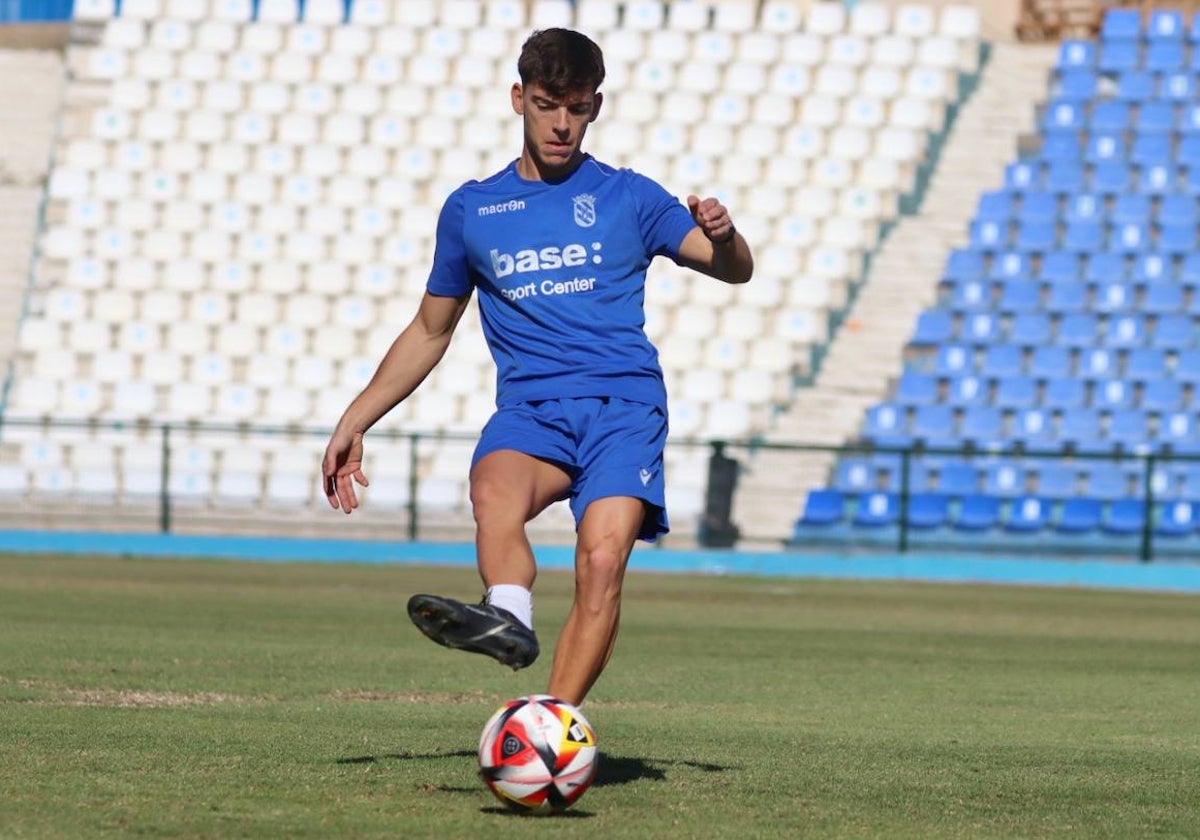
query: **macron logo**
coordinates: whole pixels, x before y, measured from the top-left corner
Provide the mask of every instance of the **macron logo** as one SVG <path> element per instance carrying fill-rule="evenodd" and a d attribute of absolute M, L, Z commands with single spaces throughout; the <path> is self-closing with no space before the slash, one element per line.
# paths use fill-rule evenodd
<path fill-rule="evenodd" d="M 497 249 L 491 249 L 490 254 L 494 277 L 498 280 L 512 274 L 583 266 L 588 261 L 589 249 L 584 245 L 577 243 L 569 243 L 562 246 L 549 246 L 539 249 L 526 249 L 511 253 L 502 252 Z M 601 243 L 596 242 L 591 245 L 591 262 L 598 265 L 603 261 L 600 255 Z"/>
<path fill-rule="evenodd" d="M 639 477 L 643 486 L 648 486 L 649 483 L 653 476 L 653 472 L 642 467 L 639 472 Z"/>
<path fill-rule="evenodd" d="M 494 204 L 478 206 L 477 214 L 482 217 L 524 210 L 526 206 L 524 200 L 513 200 Z"/>

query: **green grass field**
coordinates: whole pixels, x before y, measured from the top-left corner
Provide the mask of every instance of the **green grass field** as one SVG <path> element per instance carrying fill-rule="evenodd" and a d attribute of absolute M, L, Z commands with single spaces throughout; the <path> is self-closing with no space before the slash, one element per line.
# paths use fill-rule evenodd
<path fill-rule="evenodd" d="M 550 655 L 523 673 L 430 644 L 409 625 L 402 605 L 415 590 L 475 596 L 474 572 L 462 569 L 0 557 L 0 838 L 182 837 L 613 838 L 1200 838 L 1200 600 L 1184 596 L 1057 590 L 630 575 L 618 654 L 584 707 L 599 735 L 602 755 L 597 785 L 565 816 L 544 819 L 515 817 L 501 810 L 474 775 L 478 729 L 502 699 L 544 689 Z M 538 584 L 537 619 L 547 649 L 568 605 L 571 577 L 545 572 Z"/>

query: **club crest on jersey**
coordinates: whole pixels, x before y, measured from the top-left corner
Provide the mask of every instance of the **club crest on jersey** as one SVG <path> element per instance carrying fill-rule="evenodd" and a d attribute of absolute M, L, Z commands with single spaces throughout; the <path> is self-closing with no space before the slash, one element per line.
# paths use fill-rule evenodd
<path fill-rule="evenodd" d="M 574 221 L 578 225 L 585 228 L 593 226 L 596 220 L 595 197 L 590 194 L 585 193 L 572 197 Z"/>

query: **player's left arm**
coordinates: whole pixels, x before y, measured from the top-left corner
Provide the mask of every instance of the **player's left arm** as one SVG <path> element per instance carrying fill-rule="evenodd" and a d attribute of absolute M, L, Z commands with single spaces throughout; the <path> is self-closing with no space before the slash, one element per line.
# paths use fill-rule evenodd
<path fill-rule="evenodd" d="M 701 199 L 694 195 L 688 195 L 687 205 L 697 226 L 686 234 L 679 248 L 677 261 L 684 266 L 703 273 L 727 283 L 738 284 L 749 282 L 753 272 L 753 258 L 748 244 L 734 226 L 727 208 L 715 198 Z"/>

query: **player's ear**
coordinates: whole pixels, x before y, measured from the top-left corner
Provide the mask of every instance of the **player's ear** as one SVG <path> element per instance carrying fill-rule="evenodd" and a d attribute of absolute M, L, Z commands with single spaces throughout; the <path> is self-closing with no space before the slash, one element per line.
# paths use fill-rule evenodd
<path fill-rule="evenodd" d="M 515 82 L 512 87 L 510 92 L 511 98 L 511 102 L 514 112 L 519 115 L 523 115 L 524 110 L 523 95 L 523 90 L 520 82 Z"/>
<path fill-rule="evenodd" d="M 594 94 L 592 111 L 589 119 L 589 123 L 595 121 L 599 114 L 603 101 L 603 94 L 598 91 Z"/>

